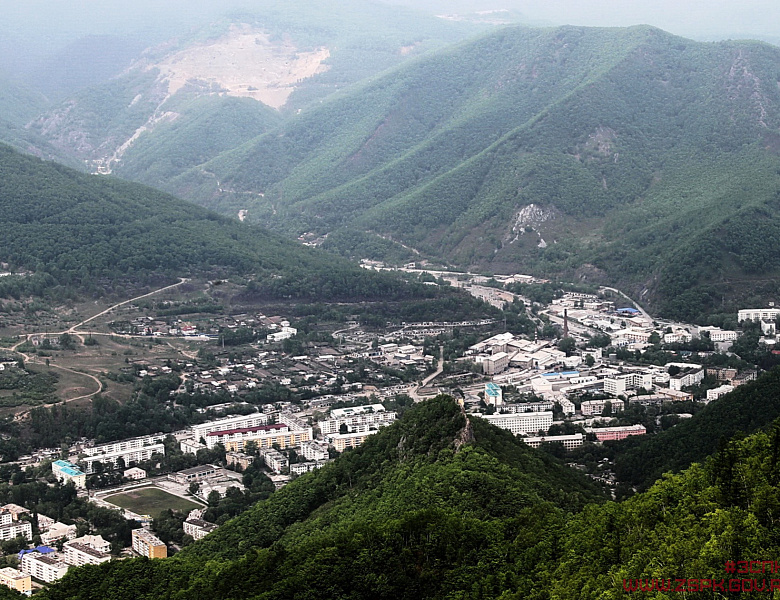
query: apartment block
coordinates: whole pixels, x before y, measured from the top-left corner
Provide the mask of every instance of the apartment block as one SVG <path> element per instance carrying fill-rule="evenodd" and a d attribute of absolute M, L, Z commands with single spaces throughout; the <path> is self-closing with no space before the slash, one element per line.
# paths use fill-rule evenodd
<path fill-rule="evenodd" d="M 291 429 L 288 425 L 280 424 L 270 425 L 246 428 L 216 431 L 206 434 L 206 445 L 210 449 L 221 443 L 227 451 L 240 452 L 244 450 L 245 442 L 254 441 L 258 448 L 270 448 L 277 444 L 282 449 L 301 445 L 302 443 L 313 439 L 311 427 L 304 429 Z"/>
<path fill-rule="evenodd" d="M 270 415 L 258 413 L 254 413 L 249 415 L 242 415 L 211 421 L 205 423 L 191 426 L 191 430 L 194 435 L 195 442 L 200 442 L 201 439 L 206 439 L 207 434 L 212 432 L 236 429 L 241 429 L 257 427 L 268 425 L 271 419 Z"/>
<path fill-rule="evenodd" d="M 8 587 L 16 591 L 25 595 L 30 596 L 32 592 L 31 581 L 31 575 L 10 567 L 6 567 L 1 569 L 0 570 L 0 584 Z"/>
<path fill-rule="evenodd" d="M 366 432 L 372 430 L 378 429 L 391 423 L 396 420 L 396 413 L 385 411 L 381 405 L 376 405 L 382 407 L 381 411 L 370 413 L 362 413 L 334 418 L 319 422 L 320 429 L 323 435 L 335 434 L 340 432 L 342 425 L 346 427 L 348 433 Z"/>
<path fill-rule="evenodd" d="M 63 577 L 67 573 L 69 566 L 66 564 L 48 555 L 44 555 L 36 552 L 31 552 L 23 555 L 20 564 L 21 571 L 29 574 L 36 579 L 49 583 L 53 582 Z"/>
<path fill-rule="evenodd" d="M 32 526 L 30 522 L 24 521 L 18 521 L 0 526 L 0 541 L 7 541 L 18 537 L 22 537 L 27 540 L 32 540 Z"/>
<path fill-rule="evenodd" d="M 110 554 L 93 548 L 88 545 L 74 541 L 70 541 L 63 545 L 64 559 L 67 564 L 74 566 L 81 566 L 87 564 L 100 564 L 111 560 Z"/>
<path fill-rule="evenodd" d="M 158 558 L 167 558 L 167 546 L 158 538 L 146 529 L 141 528 L 132 530 L 132 547 L 134 551 L 140 555 L 151 559 Z"/>
<path fill-rule="evenodd" d="M 543 443 L 561 443 L 566 450 L 582 446 L 585 438 L 581 432 L 576 434 L 566 435 L 538 436 L 526 437 L 522 439 L 527 445 L 534 448 L 538 448 Z"/>
<path fill-rule="evenodd" d="M 498 414 L 488 415 L 476 415 L 486 420 L 496 426 L 508 430 L 516 435 L 535 434 L 540 431 L 546 432 L 553 423 L 553 412 L 534 412 L 532 413 Z"/>
<path fill-rule="evenodd" d="M 215 524 L 199 519 L 186 519 L 183 524 L 184 533 L 192 536 L 194 540 L 200 540 L 208 534 L 215 530 L 218 526 Z"/>
<path fill-rule="evenodd" d="M 75 465 L 67 461 L 61 460 L 52 462 L 52 471 L 55 476 L 61 483 L 66 484 L 69 482 L 73 482 L 76 488 L 86 489 L 86 475 Z"/>
<path fill-rule="evenodd" d="M 325 436 L 325 441 L 332 445 L 337 452 L 342 452 L 347 449 L 357 447 L 363 443 L 369 436 L 377 432 L 373 431 L 368 432 L 364 432 L 341 434 L 332 434 Z"/>
<path fill-rule="evenodd" d="M 151 459 L 154 454 L 165 455 L 165 446 L 161 443 L 157 443 L 138 447 L 113 450 L 113 451 L 100 454 L 94 454 L 79 460 L 85 467 L 87 474 L 92 474 L 95 470 L 95 463 L 99 462 L 105 465 L 117 466 L 117 461 L 121 458 L 125 465 Z"/>

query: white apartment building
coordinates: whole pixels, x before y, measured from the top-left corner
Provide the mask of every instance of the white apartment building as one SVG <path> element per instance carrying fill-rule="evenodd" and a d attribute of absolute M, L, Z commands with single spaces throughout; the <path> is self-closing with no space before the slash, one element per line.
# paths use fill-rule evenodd
<path fill-rule="evenodd" d="M 322 467 L 327 461 L 313 461 L 311 462 L 297 463 L 290 465 L 290 475 L 301 475 L 313 470 L 315 470 Z"/>
<path fill-rule="evenodd" d="M 211 450 L 218 444 L 223 444 L 227 451 L 240 452 L 244 450 L 245 442 L 254 441 L 258 448 L 270 448 L 277 444 L 282 448 L 299 446 L 304 442 L 313 440 L 312 428 L 300 429 L 291 429 L 288 425 L 281 424 L 217 431 L 206 434 L 206 446 Z"/>
<path fill-rule="evenodd" d="M 191 426 L 191 430 L 194 435 L 194 439 L 196 443 L 205 438 L 208 433 L 233 429 L 239 429 L 263 426 L 269 424 L 271 417 L 270 415 L 261 413 L 255 413 L 248 415 L 242 415 L 211 421 L 201 424 Z"/>
<path fill-rule="evenodd" d="M 486 420 L 496 426 L 508 430 L 516 435 L 535 434 L 541 430 L 546 432 L 553 423 L 553 412 L 532 412 L 530 413 L 498 414 L 488 415 L 480 414 L 476 415 Z"/>
<path fill-rule="evenodd" d="M 112 455 L 125 451 L 136 450 L 148 446 L 161 443 L 166 435 L 162 433 L 157 434 L 137 437 L 110 443 L 98 445 L 82 449 L 80 453 L 87 456 L 108 455 Z"/>
<path fill-rule="evenodd" d="M 323 435 L 339 433 L 342 425 L 345 425 L 349 433 L 361 432 L 365 432 L 385 426 L 390 424 L 396 420 L 396 413 L 391 411 L 385 411 L 383 406 L 382 411 L 371 413 L 364 413 L 326 420 L 319 423 L 320 429 Z"/>
<path fill-rule="evenodd" d="M 699 331 L 700 333 L 708 332 L 711 341 L 716 342 L 721 342 L 736 341 L 739 336 L 738 332 L 729 330 L 723 330 L 717 327 L 700 327 Z"/>
<path fill-rule="evenodd" d="M 693 337 L 689 332 L 680 329 L 664 335 L 663 340 L 665 344 L 680 343 L 686 343 L 691 341 Z"/>
<path fill-rule="evenodd" d="M 685 387 L 695 385 L 702 381 L 704 377 L 704 369 L 699 369 L 697 370 L 693 370 L 689 372 L 670 377 L 669 384 L 669 389 L 676 391 L 680 391 Z"/>
<path fill-rule="evenodd" d="M 561 408 L 561 409 L 565 415 L 574 415 L 576 412 L 576 405 L 568 399 L 564 398 L 560 398 L 557 402 Z"/>
<path fill-rule="evenodd" d="M 264 449 L 259 451 L 260 455 L 267 467 L 277 474 L 289 466 L 289 461 L 287 457 L 280 452 L 274 449 Z"/>
<path fill-rule="evenodd" d="M 205 521 L 201 519 L 189 518 L 183 522 L 184 533 L 190 535 L 196 541 L 201 539 L 213 531 L 218 527 L 216 524 Z"/>
<path fill-rule="evenodd" d="M 760 309 L 743 309 L 738 311 L 738 322 L 742 322 L 746 320 L 759 321 L 767 320 L 772 321 L 776 320 L 780 313 L 780 308 L 762 308 Z"/>
<path fill-rule="evenodd" d="M 707 390 L 707 402 L 715 400 L 728 393 L 733 391 L 734 387 L 727 384 L 725 384 L 713 389 Z"/>
<path fill-rule="evenodd" d="M 0 526 L 0 541 L 5 541 L 13 539 L 17 537 L 22 537 L 27 540 L 32 540 L 32 526 L 30 522 L 24 521 L 18 521 L 1 525 Z"/>
<path fill-rule="evenodd" d="M 91 474 L 95 472 L 95 463 L 99 462 L 105 465 L 117 466 L 117 461 L 121 458 L 125 465 L 151 459 L 154 454 L 165 455 L 165 446 L 161 443 L 156 443 L 135 448 L 120 449 L 100 454 L 95 454 L 79 460 L 84 466 L 87 474 Z"/>
<path fill-rule="evenodd" d="M 311 442 L 305 442 L 301 444 L 299 454 L 310 461 L 317 461 L 326 460 L 330 457 L 327 448 L 313 441 Z"/>
<path fill-rule="evenodd" d="M 67 573 L 69 566 L 49 556 L 34 552 L 30 552 L 22 556 L 20 566 L 20 570 L 39 580 L 49 583 L 53 582 L 61 578 Z"/>
<path fill-rule="evenodd" d="M 539 402 L 530 402 L 502 405 L 499 410 L 506 413 L 546 412 L 552 411 L 554 407 L 554 403 L 551 401 L 543 401 Z"/>
<path fill-rule="evenodd" d="M 67 564 L 74 566 L 81 566 L 87 564 L 99 564 L 110 561 L 112 557 L 108 553 L 95 549 L 88 545 L 74 541 L 70 541 L 63 545 L 64 559 Z"/>
<path fill-rule="evenodd" d="M 546 442 L 551 443 L 561 443 L 566 450 L 582 446 L 584 441 L 584 437 L 582 433 L 575 433 L 577 434 L 565 435 L 541 436 L 524 437 L 523 440 L 527 445 L 534 448 L 538 448 L 541 444 Z"/>
<path fill-rule="evenodd" d="M 338 452 L 342 452 L 347 449 L 357 447 L 363 443 L 365 439 L 377 431 L 369 431 L 367 432 L 362 432 L 342 434 L 330 434 L 325 437 L 325 441 L 333 446 Z"/>
<path fill-rule="evenodd" d="M 623 394 L 628 390 L 643 388 L 647 390 L 651 390 L 653 386 L 653 378 L 651 373 L 626 373 L 604 379 L 604 392 L 616 396 Z"/>
<path fill-rule="evenodd" d="M 62 460 L 58 460 L 51 463 L 52 471 L 54 475 L 62 484 L 66 484 L 72 481 L 76 488 L 84 489 L 86 486 L 86 474 L 80 470 L 77 466 L 67 461 Z"/>
<path fill-rule="evenodd" d="M 619 412 L 624 408 L 623 402 L 619 400 L 600 399 L 596 400 L 583 401 L 580 408 L 583 416 L 597 416 L 602 415 L 604 410 L 608 403 L 610 404 L 612 414 Z"/>

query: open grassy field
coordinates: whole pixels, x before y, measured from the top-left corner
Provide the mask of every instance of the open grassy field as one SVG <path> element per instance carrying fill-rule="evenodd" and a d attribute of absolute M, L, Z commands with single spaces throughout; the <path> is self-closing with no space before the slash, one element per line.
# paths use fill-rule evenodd
<path fill-rule="evenodd" d="M 149 515 L 155 519 L 163 510 L 172 509 L 186 511 L 202 507 L 200 505 L 169 493 L 155 487 L 147 487 L 113 495 L 105 498 L 106 501 L 119 507 L 127 509 L 140 515 Z"/>

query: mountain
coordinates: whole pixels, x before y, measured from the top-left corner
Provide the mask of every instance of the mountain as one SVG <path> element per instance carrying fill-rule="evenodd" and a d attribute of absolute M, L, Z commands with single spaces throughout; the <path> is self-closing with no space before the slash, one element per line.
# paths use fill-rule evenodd
<path fill-rule="evenodd" d="M 559 552 L 548 533 L 560 530 L 568 513 L 602 500 L 599 492 L 585 477 L 542 452 L 528 448 L 511 434 L 475 417 L 468 421 L 452 398 L 441 396 L 415 405 L 399 421 L 370 437 L 361 447 L 344 453 L 336 461 L 300 478 L 167 561 L 131 560 L 83 570 L 47 591 L 45 598 L 156 598 L 163 597 L 194 598 L 207 594 L 209 598 L 415 598 L 452 597 L 457 591 L 479 586 L 514 585 L 496 570 L 511 565 L 518 581 L 533 581 L 535 565 Z"/>
<path fill-rule="evenodd" d="M 223 17 L 206 21 L 188 31 L 127 58 L 137 40 L 128 39 L 111 53 L 94 52 L 109 36 L 88 36 L 62 50 L 60 60 L 74 69 L 97 54 L 106 58 L 88 72 L 79 71 L 79 81 L 94 80 L 94 85 L 72 83 L 73 91 L 60 103 L 33 119 L 29 128 L 81 161 L 93 172 L 112 173 L 167 189 L 167 180 L 189 168 L 201 164 L 225 150 L 232 149 L 264 133 L 282 121 L 281 114 L 292 114 L 347 86 L 428 51 L 451 43 L 492 25 L 450 21 L 409 9 L 356 0 L 315 2 L 308 0 L 292 3 L 275 0 L 251 9 L 225 6 Z M 108 73 L 123 61 L 127 63 L 111 77 L 101 75 L 102 71 Z M 85 61 L 72 61 L 73 56 L 84 54 Z"/>
<path fill-rule="evenodd" d="M 248 284 L 249 293 L 259 299 L 265 298 L 332 301 L 447 298 L 447 290 L 429 292 L 430 286 L 410 284 L 390 276 L 369 272 L 325 253 L 311 249 L 260 228 L 239 223 L 140 184 L 82 174 L 63 166 L 21 154 L 0 144 L 0 258 L 4 268 L 20 274 L 0 281 L 0 296 L 34 295 L 61 298 L 75 292 L 118 293 L 126 286 L 150 285 L 189 275 L 213 278 L 236 276 Z"/>
<path fill-rule="evenodd" d="M 780 190 L 780 90 L 777 71 L 780 49 L 758 42 L 697 43 L 646 26 L 618 29 L 565 27 L 552 29 L 506 28 L 404 64 L 304 110 L 282 126 L 177 177 L 167 187 L 228 214 L 245 208 L 250 218 L 297 235 L 306 230 L 322 234 L 346 228 L 391 239 L 458 264 L 499 271 L 529 270 L 546 275 L 617 283 L 635 293 L 662 315 L 689 319 L 775 294 L 780 270 L 777 203 Z"/>
<path fill-rule="evenodd" d="M 713 584 L 769 590 L 773 573 L 747 573 L 748 561 L 772 560 L 780 548 L 776 524 L 780 510 L 780 422 L 767 431 L 723 444 L 717 454 L 679 474 L 666 476 L 647 491 L 622 502 L 604 502 L 592 495 L 576 471 L 565 472 L 560 464 L 476 418 L 471 431 L 451 398 L 440 397 L 415 406 L 398 423 L 372 436 L 363 447 L 346 453 L 320 471 L 304 476 L 168 560 L 127 560 L 77 569 L 40 595 L 46 600 L 153 598 L 338 599 L 397 599 L 564 598 L 568 599 L 631 598 L 636 591 L 651 592 L 653 598 L 669 598 L 657 588 L 681 584 L 694 590 L 686 597 L 711 598 Z M 765 590 L 745 597 L 769 598 Z M 710 589 L 697 590 L 703 578 Z"/>

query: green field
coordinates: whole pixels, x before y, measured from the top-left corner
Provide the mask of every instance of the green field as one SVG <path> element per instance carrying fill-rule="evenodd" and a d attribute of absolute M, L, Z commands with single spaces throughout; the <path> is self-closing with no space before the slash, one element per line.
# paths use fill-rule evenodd
<path fill-rule="evenodd" d="M 172 509 L 186 511 L 201 507 L 201 505 L 169 493 L 155 487 L 146 487 L 110 496 L 104 499 L 108 502 L 122 508 L 127 509 L 140 515 L 149 515 L 155 519 L 163 510 Z"/>

